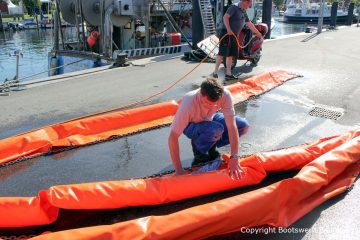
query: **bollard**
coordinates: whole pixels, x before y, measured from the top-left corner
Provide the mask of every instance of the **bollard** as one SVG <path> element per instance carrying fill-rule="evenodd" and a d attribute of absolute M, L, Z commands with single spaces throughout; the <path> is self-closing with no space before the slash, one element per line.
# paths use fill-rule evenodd
<path fill-rule="evenodd" d="M 14 53 L 16 57 L 16 74 L 15 78 L 16 82 L 19 82 L 19 70 L 20 56 L 22 56 L 21 50 L 20 49 L 16 49 Z"/>
<path fill-rule="evenodd" d="M 124 67 L 129 66 L 128 59 L 128 55 L 125 53 L 118 53 L 116 57 L 115 61 L 111 68 L 122 67 Z"/>

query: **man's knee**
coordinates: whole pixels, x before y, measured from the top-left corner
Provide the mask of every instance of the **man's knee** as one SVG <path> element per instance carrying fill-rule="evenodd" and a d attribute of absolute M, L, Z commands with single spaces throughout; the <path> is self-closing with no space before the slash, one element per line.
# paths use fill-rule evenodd
<path fill-rule="evenodd" d="M 212 141 L 218 141 L 221 137 L 224 131 L 224 126 L 218 122 L 212 121 L 210 125 L 211 126 L 208 126 L 206 131 L 209 137 Z"/>
<path fill-rule="evenodd" d="M 220 123 L 213 121 L 208 121 L 204 122 L 196 123 L 189 124 L 185 131 L 184 132 L 185 135 L 191 139 L 195 139 L 199 138 L 203 139 L 207 139 L 207 141 L 216 141 L 220 139 L 224 131 L 224 126 Z"/>
<path fill-rule="evenodd" d="M 236 118 L 236 122 L 239 134 L 239 136 L 241 136 L 247 133 L 250 127 L 249 123 L 245 120 L 247 119 L 241 118 L 237 116 Z"/>
<path fill-rule="evenodd" d="M 247 134 L 247 133 L 249 130 L 250 126 L 247 126 L 247 127 L 240 129 L 239 130 L 239 136 L 241 136 Z"/>

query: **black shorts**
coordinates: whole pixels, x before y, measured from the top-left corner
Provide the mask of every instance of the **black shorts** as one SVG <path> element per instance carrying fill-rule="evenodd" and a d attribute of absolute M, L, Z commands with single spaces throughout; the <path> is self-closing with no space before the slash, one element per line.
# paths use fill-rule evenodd
<path fill-rule="evenodd" d="M 225 36 L 228 31 L 224 30 L 223 29 L 219 37 L 218 35 L 219 41 L 225 35 L 224 39 L 220 42 L 219 47 L 219 51 L 218 55 L 226 57 L 228 56 L 232 56 L 236 58 L 238 58 L 238 53 L 239 53 L 236 39 L 234 35 L 229 35 Z"/>

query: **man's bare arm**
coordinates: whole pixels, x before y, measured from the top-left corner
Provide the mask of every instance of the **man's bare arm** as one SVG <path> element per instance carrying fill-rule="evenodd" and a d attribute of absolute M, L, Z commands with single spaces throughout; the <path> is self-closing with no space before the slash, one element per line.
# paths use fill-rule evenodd
<path fill-rule="evenodd" d="M 181 160 L 180 162 L 179 145 L 179 136 L 175 133 L 172 131 L 171 131 L 168 139 L 168 143 L 170 155 L 175 169 L 175 173 L 178 175 L 181 175 L 185 173 L 185 172 L 182 167 Z"/>
<path fill-rule="evenodd" d="M 249 28 L 258 38 L 262 38 L 263 37 L 261 33 L 257 30 L 253 23 L 249 21 L 250 22 L 246 22 L 246 24 Z"/>
<path fill-rule="evenodd" d="M 238 155 L 239 147 L 239 135 L 236 124 L 235 118 L 234 116 L 229 118 L 225 118 L 226 125 L 228 129 L 229 137 L 231 152 L 231 156 L 236 156 Z M 240 164 L 238 157 L 234 157 L 236 158 L 231 158 L 229 161 L 229 174 L 232 179 L 241 179 L 243 176 L 243 171 Z"/>
<path fill-rule="evenodd" d="M 223 22 L 227 30 L 228 35 L 229 34 L 232 34 L 233 33 L 231 29 L 229 21 L 230 15 L 226 13 L 223 18 Z"/>

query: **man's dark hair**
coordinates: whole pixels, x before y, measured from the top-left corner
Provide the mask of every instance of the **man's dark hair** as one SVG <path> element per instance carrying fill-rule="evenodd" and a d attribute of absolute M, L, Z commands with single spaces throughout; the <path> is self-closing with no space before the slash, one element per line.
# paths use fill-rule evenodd
<path fill-rule="evenodd" d="M 207 80 L 203 81 L 201 84 L 201 93 L 209 98 L 209 100 L 216 102 L 222 95 L 224 91 L 224 89 L 223 87 L 216 79 L 212 78 L 207 78 Z"/>

